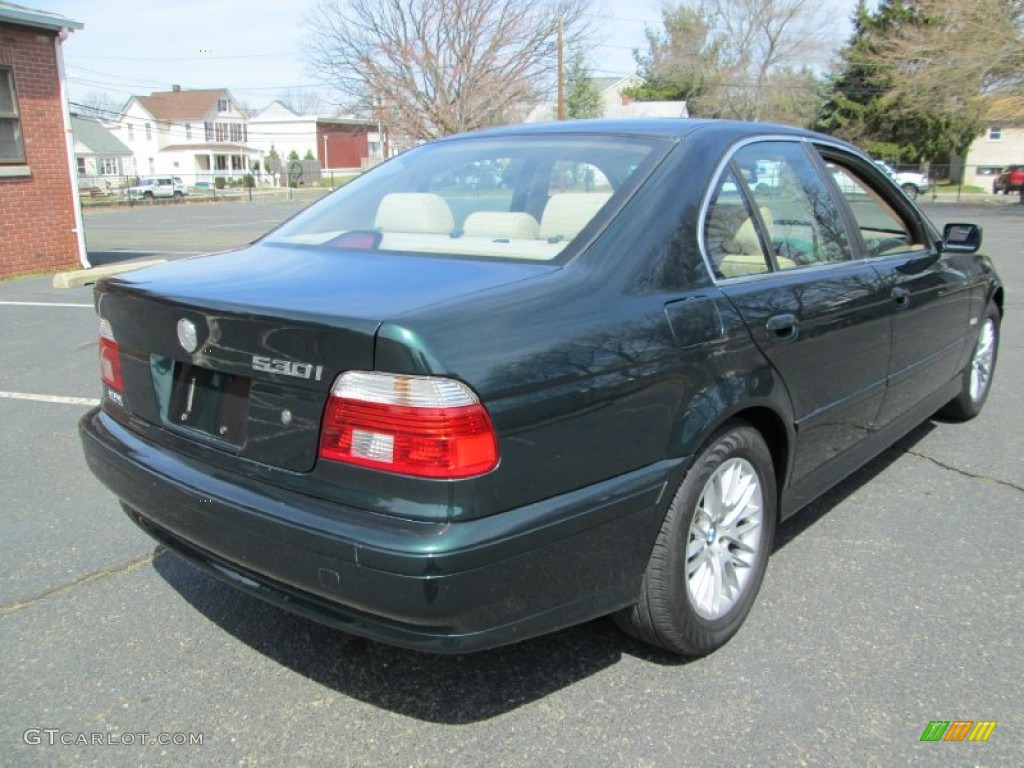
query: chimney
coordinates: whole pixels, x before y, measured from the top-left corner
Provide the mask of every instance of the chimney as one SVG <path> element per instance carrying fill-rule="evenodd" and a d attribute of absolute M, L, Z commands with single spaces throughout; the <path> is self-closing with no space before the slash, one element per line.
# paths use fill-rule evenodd
<path fill-rule="evenodd" d="M 180 92 L 181 88 L 180 84 L 173 84 L 172 87 L 172 91 L 175 92 Z"/>

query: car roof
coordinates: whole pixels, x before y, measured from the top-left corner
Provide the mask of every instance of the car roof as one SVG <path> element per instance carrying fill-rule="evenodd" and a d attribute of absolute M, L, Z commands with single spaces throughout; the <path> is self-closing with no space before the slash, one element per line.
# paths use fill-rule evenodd
<path fill-rule="evenodd" d="M 829 140 L 835 142 L 835 138 L 803 129 L 774 124 L 711 119 L 685 118 L 639 118 L 625 119 L 603 118 L 601 119 L 571 120 L 556 122 L 512 125 L 449 137 L 441 141 L 471 136 L 475 137 L 494 136 L 520 136 L 552 134 L 627 135 L 680 139 L 697 132 L 718 131 L 728 135 L 732 139 L 768 134 L 773 135 L 788 135 Z"/>

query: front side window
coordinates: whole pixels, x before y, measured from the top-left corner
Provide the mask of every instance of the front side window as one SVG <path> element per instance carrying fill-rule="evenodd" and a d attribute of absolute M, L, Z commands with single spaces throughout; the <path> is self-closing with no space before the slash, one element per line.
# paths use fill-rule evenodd
<path fill-rule="evenodd" d="M 13 72 L 12 68 L 0 66 L 0 163 L 24 163 L 26 158 Z"/>
<path fill-rule="evenodd" d="M 880 256 L 911 251 L 923 251 L 926 247 L 923 239 L 899 212 L 877 192 L 861 173 L 854 169 L 840 164 L 826 157 L 826 166 L 853 214 L 868 256 Z"/>
<path fill-rule="evenodd" d="M 353 181 L 269 235 L 266 242 L 475 257 L 552 261 L 569 257 L 591 223 L 613 207 L 608 202 L 629 194 L 648 174 L 672 144 L 659 139 L 578 135 L 482 138 L 441 141 L 406 152 Z"/>

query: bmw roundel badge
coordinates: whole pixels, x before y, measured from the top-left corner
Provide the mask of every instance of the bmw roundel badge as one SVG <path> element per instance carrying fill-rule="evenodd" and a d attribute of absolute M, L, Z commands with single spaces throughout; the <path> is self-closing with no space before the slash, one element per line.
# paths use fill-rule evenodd
<path fill-rule="evenodd" d="M 187 319 L 182 318 L 177 322 L 177 334 L 178 340 L 181 346 L 186 352 L 191 353 L 197 349 L 198 345 L 197 331 L 195 325 Z"/>

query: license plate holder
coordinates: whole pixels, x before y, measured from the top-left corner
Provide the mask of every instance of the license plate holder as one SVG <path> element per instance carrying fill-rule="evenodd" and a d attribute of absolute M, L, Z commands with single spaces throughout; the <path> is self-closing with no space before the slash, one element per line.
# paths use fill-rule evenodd
<path fill-rule="evenodd" d="M 221 372 L 178 361 L 174 368 L 172 390 L 167 419 L 175 425 L 188 428 L 236 446 L 241 446 L 245 440 L 248 419 L 250 378 Z"/>

